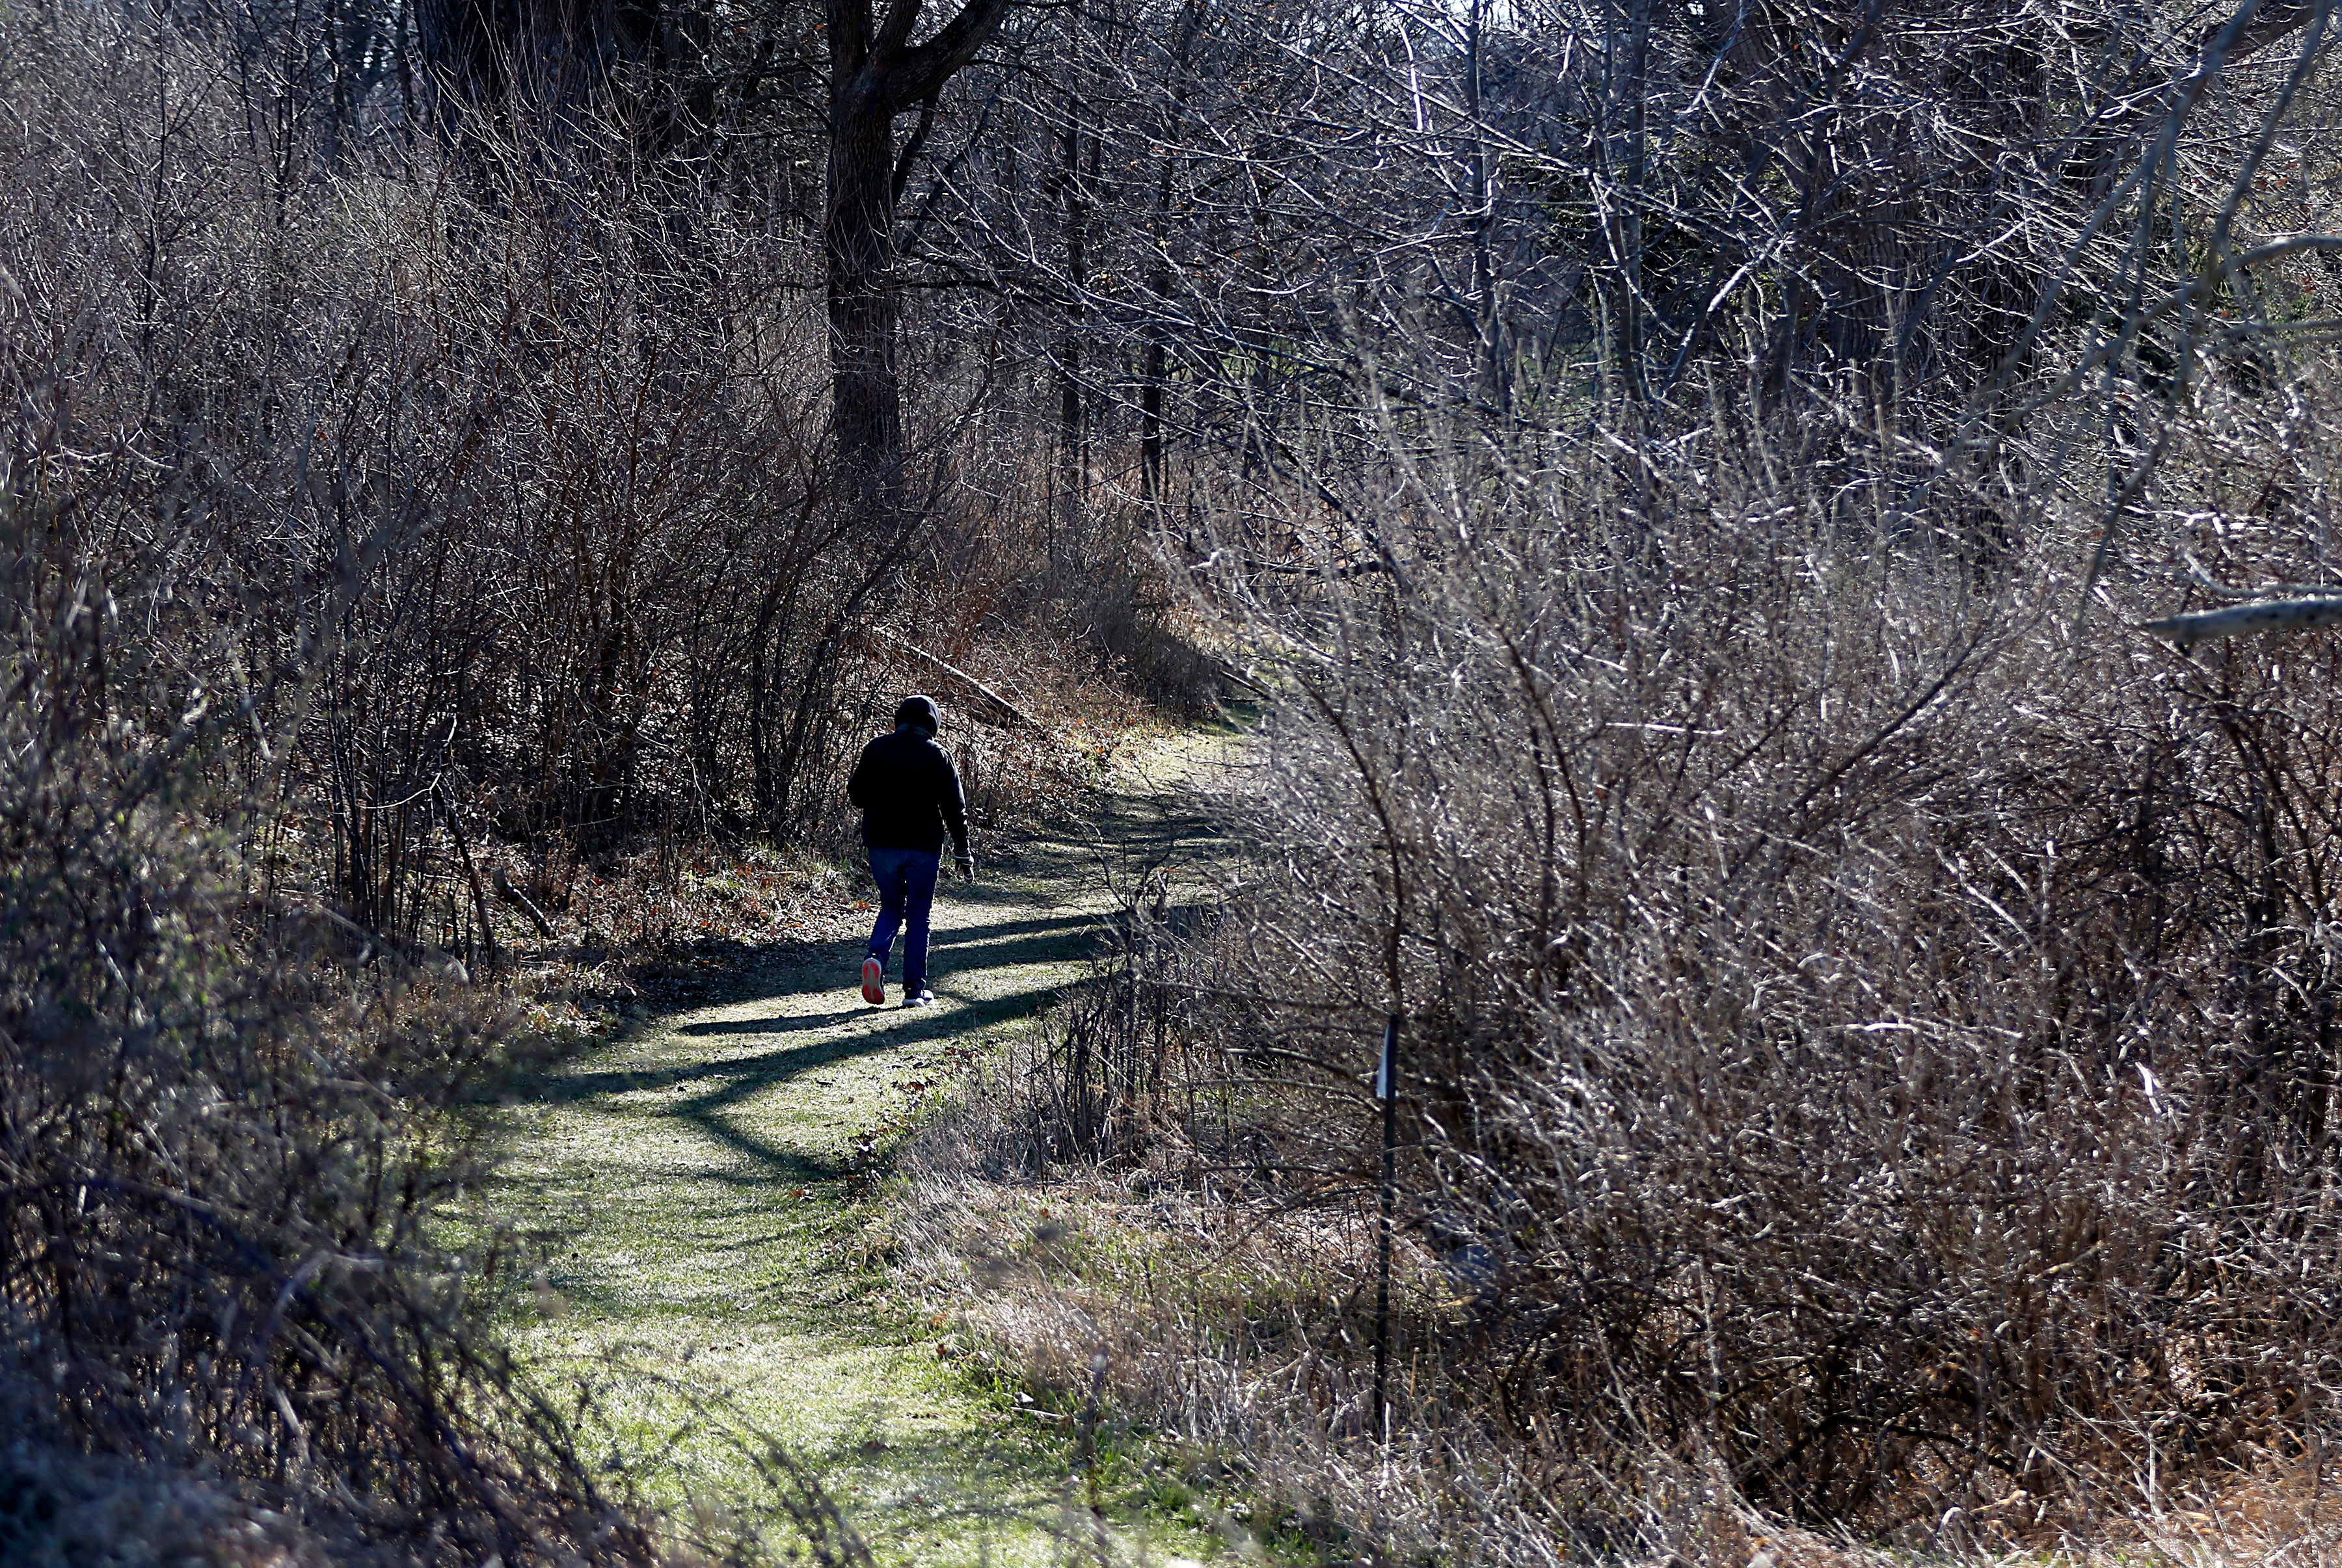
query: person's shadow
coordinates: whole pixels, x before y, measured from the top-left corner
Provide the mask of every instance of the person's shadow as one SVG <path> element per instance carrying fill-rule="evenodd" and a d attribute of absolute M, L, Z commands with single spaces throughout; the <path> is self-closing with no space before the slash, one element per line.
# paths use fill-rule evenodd
<path fill-rule="evenodd" d="M 954 975 L 1025 966 L 1077 962 L 1096 952 L 1109 927 L 1096 914 L 1068 914 L 998 922 L 941 934 L 931 951 L 931 973 L 940 988 L 938 1005 L 919 1009 L 860 1004 L 816 1012 L 701 1019 L 675 1026 L 673 1034 L 694 1039 L 776 1040 L 772 1048 L 646 1066 L 542 1072 L 515 1086 L 516 1097 L 528 1104 L 576 1105 L 616 1095 L 706 1085 L 662 1111 L 756 1162 L 758 1176 L 719 1176 L 718 1180 L 804 1184 L 843 1175 L 839 1161 L 774 1144 L 736 1114 L 740 1104 L 815 1069 L 843 1061 L 966 1034 L 982 1033 L 1042 1010 L 1062 986 L 1057 978 L 967 1002 L 954 994 Z M 758 980 L 751 974 L 732 1005 L 758 1001 Z M 766 996 L 804 995 L 801 984 L 766 991 Z M 829 943 L 844 963 L 860 943 Z M 790 1044 L 787 1038 L 811 1031 L 832 1031 L 820 1039 Z M 789 966 L 790 980 L 801 982 L 806 966 L 801 961 Z"/>

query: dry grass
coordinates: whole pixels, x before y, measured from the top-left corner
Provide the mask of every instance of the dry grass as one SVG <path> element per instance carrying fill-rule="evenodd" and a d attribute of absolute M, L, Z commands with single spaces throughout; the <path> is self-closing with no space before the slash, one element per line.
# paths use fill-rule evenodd
<path fill-rule="evenodd" d="M 2081 1511 L 2014 1483 L 1936 1521 L 1922 1547 L 1892 1547 L 1845 1529 L 1802 1528 L 1751 1504 L 1725 1471 L 1648 1456 L 1622 1473 L 1610 1513 L 1556 1536 L 1550 1487 L 1573 1479 L 1538 1476 L 1512 1446 L 1426 1387 L 1440 1370 L 1402 1356 L 1397 1385 L 1416 1415 L 1386 1450 L 1365 1441 L 1362 1284 L 1371 1277 L 1371 1233 L 1356 1218 L 1195 1203 L 1169 1172 L 1078 1173 L 1011 1184 L 983 1176 L 961 1123 L 931 1130 L 911 1160 L 900 1271 L 908 1286 L 949 1307 L 971 1350 L 996 1360 L 1055 1420 L 1078 1419 L 1104 1356 L 1102 1415 L 1168 1476 L 1197 1489 L 1226 1540 L 1305 1561 L 1567 1562 L 1626 1548 L 1615 1560 L 1677 1568 L 1905 1568 L 1917 1561 L 1962 1568 L 2322 1565 L 2342 1552 L 2341 1471 L 2297 1440 L 2235 1456 L 2238 1469 L 2212 1471 L 2148 1499 L 2142 1476 L 2099 1493 L 2101 1512 Z M 1426 1251 L 1402 1242 L 1396 1273 L 1416 1332 L 1465 1321 L 1454 1285 Z"/>
<path fill-rule="evenodd" d="M 2099 562 L 2089 511 L 2045 513 L 2025 548 L 1981 547 L 1956 519 L 1853 500 L 1837 479 L 1891 467 L 1859 428 L 1763 432 L 1718 417 L 1668 447 L 1519 444 L 1486 461 L 1434 424 L 1413 461 L 1343 482 L 1397 566 L 1363 582 L 1219 583 L 1274 689 L 1259 793 L 1238 808 L 1247 873 L 1211 911 L 1132 908 L 1126 949 L 930 1151 L 928 1275 L 980 1294 L 986 1328 L 1044 1387 L 1064 1391 L 1101 1346 L 1127 1413 L 1259 1489 L 1266 1520 L 1331 1557 L 1363 1550 L 1524 1563 L 1592 1556 L 1731 1563 L 1778 1552 L 2118 1554 L 2185 1546 L 2179 1517 L 2267 1489 L 2337 1421 L 2334 1122 L 2341 656 L 2325 641 L 2179 653 L 2122 627 L 2164 607 L 2167 575 Z M 2209 551 L 2227 579 L 2317 581 L 2331 570 L 2317 512 L 2251 504 L 2303 460 L 2227 397 L 2207 395 L 2181 420 L 2156 518 L 2130 524 L 2147 559 Z M 1368 1443 L 1377 1109 L 1364 1092 L 1385 1018 L 1402 1016 L 1395 1453 Z M 2253 1529 L 2206 1533 L 2243 1554 L 2321 1549 L 2260 1507 Z M 2329 420 L 2337 388 L 2310 368 L 2291 394 Z"/>

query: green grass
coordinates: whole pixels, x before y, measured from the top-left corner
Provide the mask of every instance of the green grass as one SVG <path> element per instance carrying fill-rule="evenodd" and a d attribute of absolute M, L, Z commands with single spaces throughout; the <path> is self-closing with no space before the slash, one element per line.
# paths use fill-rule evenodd
<path fill-rule="evenodd" d="M 938 898 L 930 978 L 939 1003 L 929 1010 L 866 1007 L 857 991 L 858 943 L 776 943 L 727 979 L 716 1003 L 644 1023 L 527 1083 L 507 1119 L 515 1149 L 495 1206 L 542 1259 L 541 1284 L 511 1303 L 515 1348 L 538 1374 L 596 1391 L 585 1423 L 591 1453 L 664 1502 L 695 1494 L 750 1507 L 753 1473 L 736 1440 L 742 1424 L 783 1442 L 820 1477 L 884 1563 L 1008 1564 L 1065 1561 L 1067 1520 L 1088 1536 L 1087 1487 L 1075 1478 L 1072 1426 L 1020 1406 L 1013 1387 L 974 1358 L 946 1358 L 952 1303 L 901 1300 L 865 1243 L 880 1200 L 869 1178 L 917 1115 L 917 1097 L 966 1055 L 991 1048 L 1077 975 L 1112 905 L 1109 868 L 1126 856 L 1159 854 L 1196 824 L 1124 801 L 1090 834 L 1031 844 L 1008 866 Z M 1118 1452 L 1097 1471 L 1122 1558 L 1209 1557 L 1216 1543 L 1154 1479 L 1143 1456 Z"/>

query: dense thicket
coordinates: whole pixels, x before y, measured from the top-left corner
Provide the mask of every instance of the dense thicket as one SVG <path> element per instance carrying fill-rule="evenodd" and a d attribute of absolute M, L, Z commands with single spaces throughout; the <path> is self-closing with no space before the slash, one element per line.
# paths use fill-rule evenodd
<path fill-rule="evenodd" d="M 291 738 L 266 723 L 284 673 L 236 663 L 236 642 L 196 618 L 167 557 L 123 547 L 124 517 L 71 447 L 20 350 L 31 326 L 20 295 L 8 301 L 11 494 L 0 506 L 0 1313 L 7 1330 L 0 1387 L 11 1443 L 0 1467 L 0 1552 L 18 1562 L 651 1562 L 646 1529 L 600 1492 L 554 1411 L 522 1392 L 483 1317 L 495 1258 L 447 1243 L 448 1208 L 485 1169 L 475 1126 L 453 1113 L 504 1072 L 505 1050 L 475 1005 L 401 965 L 383 965 L 361 929 L 271 896 L 283 847 L 247 838 L 257 797 L 219 784 L 243 752 L 281 753 Z"/>
<path fill-rule="evenodd" d="M 801 7 L 17 8 L 0 19 L 0 257 L 13 625 L 9 1094 L 41 1135 L 14 1145 L 6 1298 L 27 1345 L 110 1344 L 36 1403 L 88 1443 L 134 1447 L 127 1408 L 262 1315 L 254 1373 L 185 1418 L 237 1475 L 318 1462 L 498 1530 L 556 1542 L 600 1506 L 536 1426 L 545 1460 L 441 1477 L 404 1435 L 499 1384 L 487 1352 L 421 1396 L 400 1380 L 465 1332 L 412 1250 L 442 1155 L 385 1156 L 495 1052 L 370 1013 L 396 963 L 485 956 L 490 846 L 570 863 L 646 834 L 837 839 L 836 767 L 875 708 L 878 633 L 949 657 L 1037 629 L 1176 705 L 1209 696 L 1204 639 L 1247 664 L 1270 708 L 1255 875 L 1206 946 L 1150 948 L 1166 1034 L 1083 1061 L 1055 1148 L 1128 1153 L 1098 1104 L 1186 1064 L 1218 1118 L 1165 1114 L 1216 1194 L 1354 1204 L 1374 1168 L 1364 1054 L 1389 1015 L 1403 1024 L 1404 1234 L 1462 1299 L 1408 1309 L 1407 1344 L 1439 1368 L 1401 1424 L 1487 1443 L 1536 1483 L 1526 1553 L 1666 1513 L 1656 1475 L 1710 1474 L 1759 1507 L 1875 1528 L 2067 1500 L 2295 1443 L 2329 1411 L 2333 811 L 2324 644 L 2174 655 L 2124 625 L 2187 594 L 2328 581 L 2333 158 L 2328 10 L 1994 4 L 991 5 L 938 14 Z M 1356 1433 L 1356 1323 L 1333 1314 L 1315 1423 Z M 52 1264 L 97 1233 L 127 1264 L 93 1292 Z M 273 1155 L 207 1186 L 209 1138 Z M 185 1281 L 263 1233 L 214 1300 Z M 463 1490 L 552 1477 L 503 1513 Z"/>
<path fill-rule="evenodd" d="M 1126 319 L 1218 365 L 1184 378 L 1180 405 L 1242 433 L 1194 514 L 1206 602 L 1241 625 L 1272 704 L 1248 883 L 1204 939 L 1154 934 L 1044 1063 L 1022 1160 L 1100 1156 L 1186 1179 L 1245 1213 L 1373 1212 L 1379 1112 L 1364 1093 L 1386 1021 L 1400 1027 L 1401 1246 L 1426 1273 L 1399 1336 L 1401 1440 L 1440 1473 L 1424 1527 L 1524 1562 L 1574 1549 L 1730 1553 L 1716 1500 L 1917 1542 L 1969 1529 L 2048 1532 L 2317 1443 L 2334 1418 L 2336 1323 L 2317 1284 L 2334 1259 L 2333 658 L 2322 641 L 2172 647 L 2133 628 L 2186 604 L 2337 588 L 2327 522 L 2337 415 L 2322 217 L 2335 182 L 2326 12 L 1749 7 L 1722 12 L 1378 12 L 1354 34 L 1273 37 L 1289 68 L 1175 153 L 1244 193 L 1250 234 L 1156 266 L 1179 306 Z M 1339 1302 L 1140 1330 L 1131 1387 L 1196 1430 L 1262 1444 L 1261 1405 L 1329 1443 L 1308 1481 L 1283 1450 L 1276 1481 L 1362 1531 L 1407 1510 L 1343 1444 L 1370 1432 L 1370 1282 Z M 1294 1281 L 1323 1278 L 1298 1226 Z"/>
<path fill-rule="evenodd" d="M 1655 1448 L 1716 1466 L 1760 1507 L 1887 1528 L 2022 1498 L 2009 1522 L 2026 1526 L 2158 1450 L 2163 1483 L 2303 1441 L 2329 1418 L 2336 1324 L 2316 1283 L 2332 1260 L 2334 953 L 2333 661 L 2327 648 L 2234 649 L 2191 660 L 2144 637 L 2075 634 L 2085 550 L 2042 548 L 1987 592 L 1966 562 L 1833 515 L 1785 453 L 1777 486 L 1711 467 L 1638 475 L 1672 504 L 1637 548 L 1589 554 L 1516 502 L 1456 517 L 1448 559 L 1395 584 L 1376 615 L 1329 627 L 1271 779 L 1272 846 L 1235 959 L 1280 1022 L 1221 1013 L 1221 1046 L 1356 1079 L 1384 1014 L 1400 1014 L 1410 1124 L 1408 1226 L 1467 1303 L 1459 1321 L 1421 1327 L 1463 1374 L 1451 1390 L 1547 1460 L 1601 1470 Z M 1363 1104 L 1331 1140 L 1321 1111 L 1271 1124 L 1298 1168 L 1371 1170 L 1372 1111 Z M 1579 507 L 1616 499 L 1618 474 L 1560 490 Z"/>

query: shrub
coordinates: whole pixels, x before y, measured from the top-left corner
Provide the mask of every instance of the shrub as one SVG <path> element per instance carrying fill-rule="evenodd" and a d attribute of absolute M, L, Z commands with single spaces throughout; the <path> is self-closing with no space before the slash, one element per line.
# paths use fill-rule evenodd
<path fill-rule="evenodd" d="M 1155 934 L 1067 1012 L 1017 1094 L 995 1094 L 959 1163 L 1023 1178 L 1103 1163 L 1153 1195 L 1184 1188 L 1211 1243 L 1266 1260 L 1254 1287 L 1189 1323 L 1113 1331 L 1222 1369 L 1134 1377 L 1129 1395 L 1194 1429 L 1197 1400 L 1276 1401 L 1283 1433 L 1243 1437 L 1263 1476 L 1316 1475 L 1356 1527 L 1421 1503 L 1495 1557 L 1579 1549 L 1694 1550 L 1706 1503 L 1891 1540 L 1931 1541 L 1947 1522 L 2011 1534 L 2060 1528 L 2323 1441 L 2342 1343 L 2320 1283 L 2337 1258 L 2331 1116 L 2337 973 L 2329 929 L 2342 828 L 2334 808 L 2342 654 L 2318 641 L 2177 652 L 2077 610 L 2091 544 L 2051 520 L 2023 554 L 1979 560 L 1927 516 L 1833 495 L 1834 454 L 1757 444 L 1730 460 L 1522 446 L 1488 464 L 1459 455 L 1383 493 L 1381 571 L 1225 583 L 1276 694 L 1236 816 L 1246 848 L 1239 886 L 1215 920 Z M 1402 1505 L 1352 1448 L 1370 1431 L 1373 1225 L 1380 1114 L 1366 1091 L 1383 1024 L 1401 1019 L 1397 1424 L 1406 1451 L 1440 1473 Z M 2316 572 L 2307 524 L 2227 534 L 2231 574 Z M 1319 1256 L 1330 1240 L 1350 1249 L 1346 1286 L 1311 1307 L 1278 1292 L 1275 1253 Z M 2175 469 L 2173 511 L 2210 495 L 2232 481 L 2213 464 Z M 2115 575 L 2113 593 L 2161 607 L 2155 582 Z M 1296 1431 L 1316 1433 L 1316 1468 L 1288 1457 Z"/>

